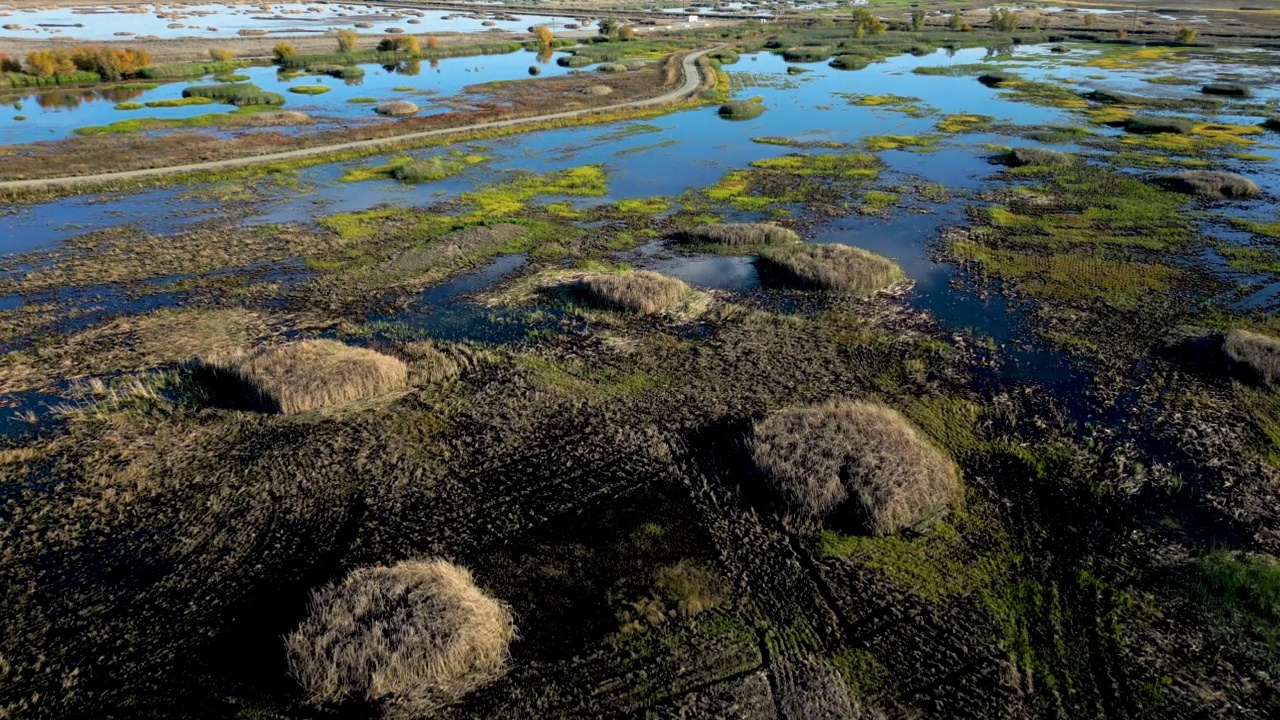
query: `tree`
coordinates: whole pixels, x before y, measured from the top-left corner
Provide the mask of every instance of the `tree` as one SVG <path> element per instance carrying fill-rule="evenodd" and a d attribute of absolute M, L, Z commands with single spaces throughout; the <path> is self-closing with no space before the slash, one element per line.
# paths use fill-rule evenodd
<path fill-rule="evenodd" d="M 541 25 L 533 27 L 533 35 L 541 47 L 549 47 L 554 40 L 554 35 L 549 27 L 545 25 Z"/>
<path fill-rule="evenodd" d="M 1197 29 L 1188 27 L 1183 27 L 1178 30 L 1177 39 L 1178 41 L 1184 43 L 1189 43 L 1195 41 L 1197 34 Z"/>
<path fill-rule="evenodd" d="M 911 16 L 911 26 L 913 31 L 920 31 L 924 26 L 927 15 L 927 12 L 924 8 L 914 10 Z"/>
<path fill-rule="evenodd" d="M 230 50 L 218 48 L 210 48 L 209 53 L 212 60 L 216 62 L 232 62 L 235 58 L 234 53 Z"/>
<path fill-rule="evenodd" d="M 434 49 L 439 47 L 439 39 L 435 36 L 428 36 L 426 40 L 427 48 Z"/>
<path fill-rule="evenodd" d="M 949 30 L 957 31 L 961 31 L 965 23 L 962 11 L 958 9 L 952 13 L 948 23 Z"/>
<path fill-rule="evenodd" d="M 415 36 L 410 35 L 402 38 L 399 48 L 401 52 L 416 56 L 421 54 L 421 47 L 419 39 Z"/>
<path fill-rule="evenodd" d="M 864 8 L 855 8 L 852 13 L 852 17 L 855 28 L 855 36 L 860 37 L 859 30 L 867 34 L 876 35 L 885 33 L 887 29 L 887 25 L 874 14 Z"/>
<path fill-rule="evenodd" d="M 619 28 L 618 35 L 619 39 L 625 41 L 630 41 L 636 39 L 636 32 L 634 28 L 628 24 Z"/>
<path fill-rule="evenodd" d="M 1012 32 L 1017 29 L 1020 18 L 1020 13 L 1005 8 L 998 8 L 993 11 L 991 15 L 991 26 L 997 30 L 1003 32 Z"/>
<path fill-rule="evenodd" d="M 339 52 L 344 53 L 354 52 L 359 35 L 356 31 L 348 29 L 341 29 L 336 32 L 336 36 Z"/>
<path fill-rule="evenodd" d="M 290 43 L 281 41 L 276 43 L 273 49 L 273 53 L 277 62 L 281 62 L 296 55 L 297 51 L 296 47 Z"/>
<path fill-rule="evenodd" d="M 618 23 L 614 18 L 605 17 L 600 20 L 599 23 L 598 33 L 602 36 L 607 37 L 611 37 L 615 35 L 618 30 Z"/>

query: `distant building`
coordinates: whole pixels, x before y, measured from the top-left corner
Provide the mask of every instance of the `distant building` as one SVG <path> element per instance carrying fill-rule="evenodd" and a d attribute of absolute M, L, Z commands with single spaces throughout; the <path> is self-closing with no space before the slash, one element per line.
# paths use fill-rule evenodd
<path fill-rule="evenodd" d="M 688 15 L 687 18 L 687 22 L 692 23 L 699 22 L 699 15 Z"/>

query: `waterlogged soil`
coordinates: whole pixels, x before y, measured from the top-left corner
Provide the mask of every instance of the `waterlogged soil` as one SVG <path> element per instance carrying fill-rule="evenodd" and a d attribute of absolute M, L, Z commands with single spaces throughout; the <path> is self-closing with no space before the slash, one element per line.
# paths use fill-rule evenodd
<path fill-rule="evenodd" d="M 439 713 L 443 717 L 846 717 L 879 710 L 889 717 L 1200 717 L 1228 702 L 1240 718 L 1271 718 L 1277 710 L 1273 556 L 1280 551 L 1275 391 L 1225 360 L 1220 335 L 1231 327 L 1270 324 L 1277 136 L 1237 132 L 1248 144 L 1125 146 L 1123 131 L 1094 121 L 1098 103 L 1046 101 L 1043 87 L 985 87 L 972 73 L 920 74 L 915 68 L 995 64 L 1078 93 L 1102 88 L 1168 98 L 1199 97 L 1198 88 L 1143 80 L 1184 70 L 1218 78 L 1229 64 L 1207 57 L 1139 62 L 1094 46 L 1073 47 L 1064 60 L 1042 48 L 903 56 L 850 73 L 813 63 L 794 75 L 777 55 L 753 54 L 726 68 L 734 98 L 760 97 L 766 112 L 751 121 L 727 122 L 710 106 L 632 122 L 542 132 L 285 171 L 261 180 L 67 199 L 9 209 L 2 279 L 5 389 L 32 423 L 2 449 L 4 580 L 8 684 L 0 707 L 23 717 L 96 717 L 125 707 L 132 716 L 246 717 L 303 713 L 278 642 L 306 612 L 307 591 L 360 566 L 437 555 L 468 565 L 484 588 L 513 606 L 521 632 L 507 676 Z M 873 398 L 899 409 L 961 466 L 965 506 L 902 536 L 868 537 L 838 523 L 810 533 L 783 524 L 748 460 L 752 423 L 775 409 L 838 397 Z M 302 336 L 333 337 L 401 357 L 414 379 L 407 393 L 286 418 L 210 407 L 185 363 L 211 351 Z M 690 248 L 673 241 L 677 231 L 721 220 L 779 222 L 809 242 L 857 245 L 895 259 L 910 281 L 864 299 L 784 286 L 759 272 L 750 249 Z M 622 263 L 682 278 L 698 296 L 670 313 L 636 317 L 583 305 L 571 280 Z M 1254 200 L 1211 201 L 1177 195 L 1147 181 L 1192 159 L 1248 175 L 1264 193 Z M 1259 79 L 1255 95 L 1216 116 L 1176 109 L 1211 123 L 1258 123 L 1277 90 Z M 995 161 L 1011 146 L 1051 148 L 1076 155 L 1081 164 L 1011 169 Z M 409 157 L 456 169 L 436 181 L 405 185 L 383 171 Z M 35 393 L 60 394 L 70 407 L 33 409 Z"/>

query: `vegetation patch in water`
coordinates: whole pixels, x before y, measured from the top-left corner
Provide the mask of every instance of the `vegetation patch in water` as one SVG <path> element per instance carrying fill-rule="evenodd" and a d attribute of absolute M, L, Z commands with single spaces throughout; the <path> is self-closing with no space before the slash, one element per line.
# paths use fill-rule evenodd
<path fill-rule="evenodd" d="M 396 158 L 382 165 L 347 170 L 340 179 L 344 182 L 356 182 L 374 179 L 395 179 L 405 183 L 417 183 L 438 181 L 457 175 L 469 167 L 485 162 L 490 159 L 484 156 L 454 151 L 446 155 L 422 159 L 407 157 Z"/>
<path fill-rule="evenodd" d="M 920 98 L 896 95 L 892 94 L 876 95 L 849 93 L 836 93 L 836 95 L 843 98 L 853 105 L 881 109 L 900 113 L 913 117 L 924 117 L 937 113 L 935 109 L 923 104 Z"/>
<path fill-rule="evenodd" d="M 990 129 L 994 120 L 992 116 L 966 113 L 958 113 L 945 116 L 935 127 L 942 133 L 959 134 L 980 132 Z"/>

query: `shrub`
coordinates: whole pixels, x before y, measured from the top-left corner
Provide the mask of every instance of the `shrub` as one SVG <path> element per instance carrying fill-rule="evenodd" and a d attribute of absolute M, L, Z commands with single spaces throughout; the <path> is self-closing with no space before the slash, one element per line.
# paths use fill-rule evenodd
<path fill-rule="evenodd" d="M 1195 41 L 1197 34 L 1197 29 L 1188 27 L 1181 27 L 1177 34 L 1177 41 L 1181 43 L 1189 43 Z"/>
<path fill-rule="evenodd" d="M 379 104 L 376 109 L 377 114 L 385 116 L 400 117 L 414 115 L 420 110 L 419 106 L 411 102 L 402 100 L 397 100 Z"/>
<path fill-rule="evenodd" d="M 280 41 L 276 43 L 273 49 L 273 53 L 275 58 L 278 62 L 293 57 L 297 54 L 297 49 L 292 43 Z"/>
<path fill-rule="evenodd" d="M 952 461 L 899 412 L 878 403 L 836 400 L 823 405 L 786 409 L 769 415 L 754 425 L 751 455 L 766 484 L 783 508 L 785 519 L 796 528 L 816 526 L 839 511 L 867 533 L 884 536 L 922 523 L 961 501 L 963 493 L 957 470 Z"/>
<path fill-rule="evenodd" d="M 1006 8 L 997 8 L 991 15 L 991 24 L 994 29 L 1001 32 L 1012 32 L 1017 29 L 1020 18 L 1020 13 Z"/>
<path fill-rule="evenodd" d="M 306 340 L 202 361 L 199 371 L 205 379 L 212 396 L 226 404 L 271 412 L 291 414 L 347 403 L 360 399 L 402 389 L 407 381 L 406 368 L 400 360 L 371 350 L 349 346 L 333 340 Z"/>
<path fill-rule="evenodd" d="M 184 89 L 182 94 L 183 98 L 192 97 L 199 97 L 208 98 L 215 101 L 238 106 L 257 105 L 283 105 L 285 100 L 282 94 L 265 91 L 251 83 L 230 83 L 225 84 L 190 86 Z"/>
<path fill-rule="evenodd" d="M 619 73 L 626 72 L 627 68 L 625 65 L 617 63 L 602 63 L 597 67 L 597 71 L 609 73 Z"/>
<path fill-rule="evenodd" d="M 550 27 L 544 25 L 534 26 L 532 31 L 535 39 L 541 47 L 550 47 L 554 41 L 554 35 Z"/>
<path fill-rule="evenodd" d="M 411 36 L 403 36 L 401 37 L 385 38 L 380 42 L 376 48 L 378 52 L 384 52 L 403 53 L 411 55 L 418 55 L 422 51 L 417 37 Z"/>
<path fill-rule="evenodd" d="M 953 31 L 960 31 L 964 28 L 965 24 L 962 10 L 956 9 L 951 15 L 948 22 L 948 28 Z"/>
<path fill-rule="evenodd" d="M 1211 83 L 1203 86 L 1200 90 L 1205 94 L 1234 97 L 1251 97 L 1253 93 L 1248 87 L 1239 84 L 1223 83 Z"/>
<path fill-rule="evenodd" d="M 707 57 L 717 60 L 723 65 L 732 64 L 737 62 L 741 59 L 738 53 L 729 49 L 723 49 L 710 53 Z"/>
<path fill-rule="evenodd" d="M 1124 127 L 1126 131 L 1143 134 L 1166 133 L 1186 134 L 1194 128 L 1194 123 L 1189 119 L 1178 117 L 1165 117 L 1145 115 L 1135 115 L 1124 120 Z"/>
<path fill-rule="evenodd" d="M 335 34 L 339 53 L 349 53 L 355 50 L 359 35 L 356 31 L 348 29 L 339 29 Z"/>
<path fill-rule="evenodd" d="M 324 85 L 296 85 L 288 88 L 290 92 L 298 94 L 311 95 L 318 95 L 330 92 L 332 88 Z"/>
<path fill-rule="evenodd" d="M 713 244 L 740 247 L 764 245 L 798 243 L 801 239 L 794 231 L 769 223 L 741 223 L 737 224 L 719 224 L 699 226 L 682 231 L 675 236 L 676 241 L 691 244 Z"/>
<path fill-rule="evenodd" d="M 1270 384 L 1280 381 L 1280 339 L 1245 329 L 1234 329 L 1227 334 L 1223 346 L 1225 352 L 1230 359 L 1251 369 L 1259 379 Z"/>
<path fill-rule="evenodd" d="M 977 78 L 979 82 L 989 87 L 998 87 L 1004 84 L 1018 79 L 1016 75 L 1002 71 L 993 71 L 981 74 Z"/>
<path fill-rule="evenodd" d="M 9 73 L 18 73 L 22 71 L 21 63 L 16 59 L 11 57 L 5 53 L 0 53 L 0 72 Z"/>
<path fill-rule="evenodd" d="M 749 100 L 745 101 L 732 101 L 721 105 L 718 111 L 720 117 L 732 120 L 748 120 L 758 117 L 765 111 L 765 107 L 762 101 L 758 100 Z"/>
<path fill-rule="evenodd" d="M 635 29 L 629 25 L 624 25 L 618 29 L 618 38 L 622 41 L 630 41 L 635 40 L 637 34 Z"/>
<path fill-rule="evenodd" d="M 1239 175 L 1224 172 L 1196 170 L 1155 177 L 1156 183 L 1169 189 L 1181 192 L 1211 197 L 1244 198 L 1256 196 L 1259 192 L 1257 185 L 1249 179 Z"/>
<path fill-rule="evenodd" d="M 605 309 L 638 314 L 651 314 L 666 310 L 677 304 L 689 293 L 689 287 L 682 281 L 655 272 L 638 270 L 615 273 L 603 273 L 585 277 L 578 284 L 579 294 L 591 304 Z"/>
<path fill-rule="evenodd" d="M 890 286 L 903 278 L 902 270 L 891 260 L 875 253 L 859 248 L 835 244 L 828 245 L 794 244 L 775 247 L 766 247 L 760 251 L 759 260 L 767 270 L 777 273 L 790 283 L 801 286 L 866 296 Z"/>
<path fill-rule="evenodd" d="M 211 48 L 209 51 L 210 58 L 215 62 L 231 62 L 235 60 L 235 54 L 230 50 L 218 48 Z"/>
<path fill-rule="evenodd" d="M 307 703 L 317 707 L 337 705 L 347 700 L 384 706 L 398 716 L 417 716 L 451 703 L 502 674 L 515 633 L 510 609 L 478 588 L 468 570 L 439 559 L 402 561 L 391 567 L 373 567 L 354 570 L 342 581 L 312 593 L 310 614 L 285 640 L 290 672 L 303 688 Z"/>
<path fill-rule="evenodd" d="M 829 48 L 824 46 L 801 46 L 787 49 L 783 52 L 783 58 L 788 62 L 804 63 L 811 62 L 820 62 L 828 59 L 831 55 Z"/>
<path fill-rule="evenodd" d="M 1042 148 L 1015 148 L 1002 156 L 1001 160 L 1006 164 L 1013 167 L 1036 166 L 1060 166 L 1074 163 L 1074 158 L 1069 154 Z"/>

